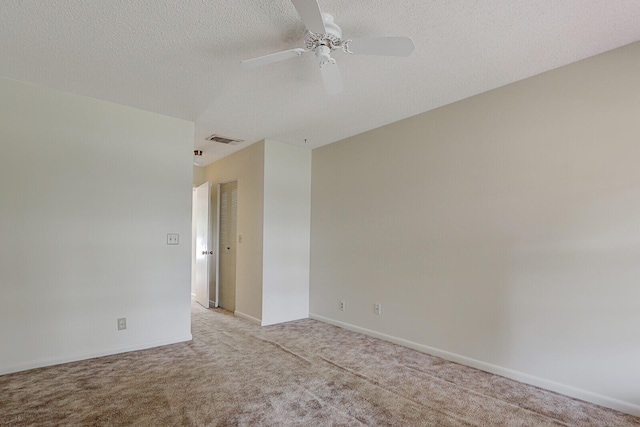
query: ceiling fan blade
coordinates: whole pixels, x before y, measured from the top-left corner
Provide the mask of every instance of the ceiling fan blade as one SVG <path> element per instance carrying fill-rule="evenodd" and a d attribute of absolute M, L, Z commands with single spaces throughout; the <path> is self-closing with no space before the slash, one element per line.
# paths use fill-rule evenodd
<path fill-rule="evenodd" d="M 325 34 L 326 31 L 322 16 L 317 0 L 291 0 L 302 20 L 306 28 L 313 33 L 321 34 Z"/>
<path fill-rule="evenodd" d="M 241 66 L 248 68 L 253 68 L 277 62 L 293 58 L 300 56 L 306 52 L 306 50 L 301 48 L 292 49 L 271 54 L 247 60 L 241 61 Z"/>
<path fill-rule="evenodd" d="M 347 43 L 349 51 L 354 54 L 392 56 L 397 56 L 402 57 L 410 55 L 414 48 L 413 41 L 407 37 L 377 37 L 375 38 L 367 38 L 355 39 Z"/>
<path fill-rule="evenodd" d="M 337 95 L 343 91 L 343 82 L 338 68 L 336 64 L 330 62 L 326 63 L 320 68 L 323 81 L 325 86 L 326 92 L 330 95 Z"/>

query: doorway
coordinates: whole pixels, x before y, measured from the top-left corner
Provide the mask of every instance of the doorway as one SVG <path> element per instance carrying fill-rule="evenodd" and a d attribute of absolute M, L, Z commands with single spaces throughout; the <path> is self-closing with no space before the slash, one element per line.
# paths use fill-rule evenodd
<path fill-rule="evenodd" d="M 218 266 L 217 270 L 218 278 L 218 305 L 227 310 L 234 312 L 236 304 L 236 261 L 237 227 L 237 210 L 238 200 L 237 181 L 233 181 L 225 184 L 219 184 L 218 189 L 218 234 Z"/>
<path fill-rule="evenodd" d="M 213 253 L 210 243 L 211 239 L 210 233 L 211 209 L 211 182 L 206 182 L 194 190 L 193 215 L 193 231 L 194 235 L 192 259 L 193 279 L 192 287 L 195 300 L 197 302 L 206 308 L 209 308 L 209 289 L 210 267 L 210 257 Z"/>

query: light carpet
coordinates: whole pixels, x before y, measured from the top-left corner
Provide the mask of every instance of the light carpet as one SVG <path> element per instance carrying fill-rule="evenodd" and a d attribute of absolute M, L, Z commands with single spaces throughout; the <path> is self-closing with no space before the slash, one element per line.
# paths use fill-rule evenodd
<path fill-rule="evenodd" d="M 308 319 L 262 328 L 222 310 L 209 310 L 193 305 L 192 342 L 184 343 L 0 376 L 0 426 L 407 426 L 640 426 L 638 418 L 454 363 L 400 346 Z"/>

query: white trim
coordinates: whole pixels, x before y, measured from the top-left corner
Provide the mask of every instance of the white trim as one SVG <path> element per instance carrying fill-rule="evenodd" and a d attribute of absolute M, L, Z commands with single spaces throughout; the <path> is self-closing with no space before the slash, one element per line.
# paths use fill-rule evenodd
<path fill-rule="evenodd" d="M 310 313 L 309 318 L 349 330 L 404 346 L 412 349 L 494 374 L 506 377 L 524 383 L 532 385 L 569 396 L 636 416 L 640 416 L 640 406 L 613 398 L 550 380 L 474 359 L 407 340 L 332 319 L 316 314 Z"/>
<path fill-rule="evenodd" d="M 79 361 L 95 358 L 141 350 L 189 341 L 193 339 L 192 335 L 188 334 L 154 341 L 151 341 L 136 345 L 122 347 L 115 349 L 107 350 L 96 352 L 79 354 L 63 358 L 46 360 L 18 365 L 12 367 L 0 369 L 0 375 L 2 375 L 39 368 Z"/>
<path fill-rule="evenodd" d="M 258 325 L 261 325 L 261 320 L 247 314 L 237 311 L 235 311 L 234 314 L 236 316 L 242 318 Z"/>

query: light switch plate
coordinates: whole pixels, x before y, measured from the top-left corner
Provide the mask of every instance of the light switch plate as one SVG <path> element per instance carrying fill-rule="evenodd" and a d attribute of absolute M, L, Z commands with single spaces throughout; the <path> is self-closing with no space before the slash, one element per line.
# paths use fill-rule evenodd
<path fill-rule="evenodd" d="M 178 245 L 179 243 L 179 234 L 173 234 L 169 233 L 171 234 L 167 234 L 167 245 Z"/>

